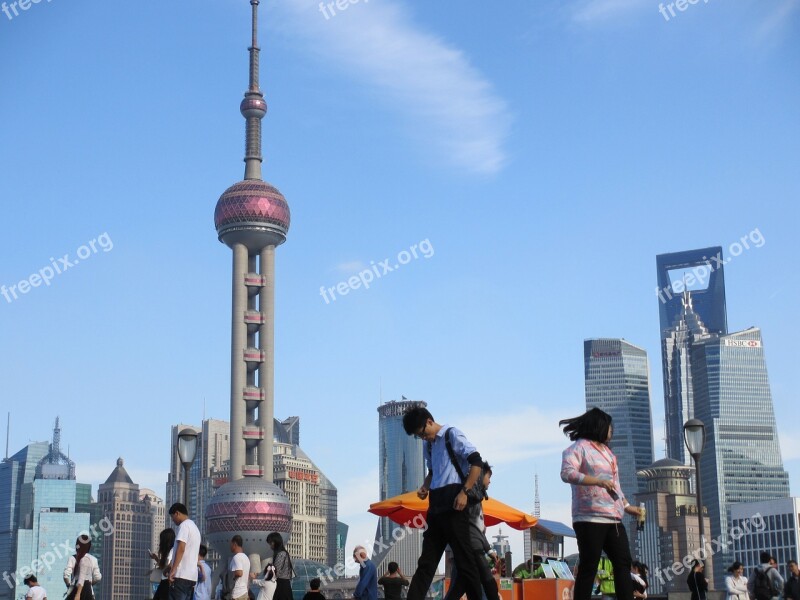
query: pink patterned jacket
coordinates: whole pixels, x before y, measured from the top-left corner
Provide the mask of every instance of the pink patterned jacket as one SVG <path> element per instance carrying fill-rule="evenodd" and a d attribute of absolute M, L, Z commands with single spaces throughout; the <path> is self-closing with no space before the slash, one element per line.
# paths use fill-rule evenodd
<path fill-rule="evenodd" d="M 591 521 L 597 519 L 605 520 L 609 519 L 621 521 L 624 513 L 624 507 L 627 503 L 621 490 L 618 473 L 616 457 L 606 445 L 579 438 L 562 453 L 561 477 L 563 481 L 571 484 L 572 492 L 572 509 L 573 521 Z M 616 488 L 616 499 L 605 489 L 596 485 L 580 485 L 586 476 L 592 476 L 602 479 L 613 480 Z"/>

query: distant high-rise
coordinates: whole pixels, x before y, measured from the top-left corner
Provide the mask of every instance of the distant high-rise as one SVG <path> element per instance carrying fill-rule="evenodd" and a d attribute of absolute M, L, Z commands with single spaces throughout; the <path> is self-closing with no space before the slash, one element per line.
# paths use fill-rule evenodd
<path fill-rule="evenodd" d="M 78 491 L 78 485 L 75 480 L 75 465 L 60 449 L 60 427 L 57 418 L 52 440 L 45 455 L 36 465 L 34 481 L 23 484 L 19 500 L 19 517 L 14 571 L 18 574 L 17 590 L 25 589 L 21 580 L 24 576 L 24 572 L 45 561 L 51 564 L 65 564 L 68 553 L 62 547 L 67 539 L 71 545 L 81 533 L 90 533 L 90 513 L 76 510 Z M 49 568 L 40 570 L 37 574 L 40 584 L 46 589 L 58 590 L 63 586 L 62 569 Z M 81 491 L 84 496 L 87 486 L 81 484 Z"/>
<path fill-rule="evenodd" d="M 683 439 L 683 424 L 694 416 L 689 352 L 693 337 L 711 334 L 723 335 L 727 333 L 727 320 L 722 247 L 710 247 L 701 249 L 657 255 L 657 273 L 660 328 L 662 344 L 662 370 L 666 424 L 666 450 L 669 457 L 690 465 L 690 458 L 686 452 Z M 691 290 L 692 305 L 687 309 L 685 292 Z"/>
<path fill-rule="evenodd" d="M 648 593 L 655 595 L 665 595 L 671 592 L 686 592 L 688 588 L 683 570 L 677 574 L 670 568 L 675 564 L 680 564 L 684 556 L 690 556 L 700 546 L 698 513 L 695 494 L 691 490 L 690 483 L 694 475 L 694 469 L 676 460 L 664 458 L 641 470 L 637 474 L 646 489 L 629 499 L 631 503 L 644 503 L 647 513 L 643 532 L 633 528 L 630 533 L 633 555 L 650 567 L 650 575 Z M 719 559 L 712 552 L 706 560 L 707 572 L 712 572 L 715 564 Z M 706 513 L 703 518 L 706 531 L 710 530 L 710 522 Z"/>
<path fill-rule="evenodd" d="M 418 489 L 423 483 L 425 476 L 425 466 L 423 452 L 423 442 L 415 437 L 407 435 L 403 427 L 402 417 L 409 408 L 428 406 L 424 401 L 410 401 L 405 399 L 400 401 L 390 401 L 378 407 L 379 419 L 379 496 L 381 500 Z M 421 550 L 422 538 L 419 530 L 414 530 L 393 544 L 393 531 L 403 527 L 386 518 L 380 518 L 376 534 L 376 541 L 381 540 L 391 548 L 379 552 L 373 559 L 379 571 L 384 572 L 389 561 L 397 562 L 404 573 L 410 576 L 414 573 Z M 378 549 L 384 547 L 379 544 Z"/>
<path fill-rule="evenodd" d="M 33 482 L 38 464 L 47 454 L 49 450 L 49 442 L 35 442 L 29 444 L 17 453 L 0 463 L 0 573 L 12 573 L 16 570 L 17 558 L 17 544 L 20 516 L 20 504 L 23 486 Z M 14 597 L 14 590 L 3 583 L 0 587 L 0 599 L 7 600 Z"/>
<path fill-rule="evenodd" d="M 634 494 L 645 489 L 636 476 L 637 472 L 653 463 L 653 449 L 648 357 L 646 351 L 622 339 L 602 338 L 584 340 L 584 353 L 586 409 L 596 407 L 611 415 L 613 422 L 613 434 L 610 446 L 617 458 L 620 482 L 624 495 L 632 502 Z"/>
<path fill-rule="evenodd" d="M 700 462 L 703 500 L 707 507 L 711 523 L 710 540 L 725 537 L 729 530 L 730 508 L 732 504 L 789 497 L 789 477 L 783 467 L 760 329 L 750 329 L 696 343 L 692 350 L 692 368 L 695 399 L 694 416 L 705 423 L 706 443 Z M 723 587 L 723 567 L 734 560 L 729 545 L 721 553 L 722 561 L 718 561 L 714 576 L 718 588 Z"/>
<path fill-rule="evenodd" d="M 113 533 L 105 538 L 103 548 L 103 561 L 104 569 L 99 597 L 105 600 L 126 600 L 151 597 L 152 593 L 149 581 L 149 574 L 152 562 L 148 554 L 148 549 L 155 551 L 151 546 L 153 538 L 154 516 L 149 502 L 142 499 L 139 486 L 133 482 L 125 468 L 123 459 L 119 458 L 115 467 L 105 482 L 99 486 L 98 502 L 102 507 L 105 516 L 113 526 Z"/>

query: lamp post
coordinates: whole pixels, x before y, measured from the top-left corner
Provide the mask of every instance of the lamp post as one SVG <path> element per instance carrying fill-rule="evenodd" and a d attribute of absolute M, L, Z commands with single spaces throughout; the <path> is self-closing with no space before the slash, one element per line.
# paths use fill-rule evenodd
<path fill-rule="evenodd" d="M 702 553 L 705 558 L 705 538 L 704 521 L 702 505 L 702 494 L 700 464 L 700 459 L 705 443 L 705 428 L 704 424 L 701 420 L 692 418 L 684 424 L 684 437 L 686 446 L 695 463 L 696 475 L 696 498 L 698 513 L 699 529 Z"/>
<path fill-rule="evenodd" d="M 184 428 L 178 435 L 178 443 L 177 441 L 179 459 L 184 469 L 184 480 L 183 499 L 188 511 L 189 509 L 189 471 L 191 466 L 195 459 L 198 440 L 198 433 L 194 430 L 190 428 Z"/>

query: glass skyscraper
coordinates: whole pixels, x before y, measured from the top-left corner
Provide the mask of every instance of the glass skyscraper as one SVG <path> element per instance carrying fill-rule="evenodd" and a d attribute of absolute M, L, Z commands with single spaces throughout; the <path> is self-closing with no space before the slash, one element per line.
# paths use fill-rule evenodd
<path fill-rule="evenodd" d="M 23 485 L 33 483 L 38 464 L 48 452 L 49 446 L 48 442 L 36 442 L 30 444 L 12 456 L 0 462 L 0 573 L 13 573 L 16 568 L 17 535 L 20 517 L 19 509 Z M 4 581 L 0 586 L 0 599 L 9 599 L 13 597 L 13 590 Z"/>
<path fill-rule="evenodd" d="M 730 504 L 789 497 L 789 478 L 783 467 L 760 329 L 751 328 L 743 331 L 697 343 L 692 347 L 692 368 L 695 398 L 695 417 L 703 421 L 706 431 L 706 445 L 700 460 L 702 493 L 711 522 L 711 539 L 727 538 Z M 731 563 L 734 558 L 730 551 L 723 550 L 722 560 L 718 560 L 714 575 L 718 589 L 722 584 L 723 566 Z"/>
<path fill-rule="evenodd" d="M 603 338 L 584 340 L 585 393 L 587 409 L 596 407 L 611 415 L 613 422 L 613 435 L 610 446 L 618 461 L 619 474 L 622 490 L 629 502 L 633 503 L 635 494 L 644 490 L 644 483 L 637 478 L 636 472 L 653 464 L 653 449 L 648 357 L 645 350 L 622 339 Z"/>
<path fill-rule="evenodd" d="M 683 424 L 694 416 L 690 361 L 690 347 L 695 337 L 712 334 L 723 335 L 727 333 L 727 321 L 722 248 L 718 246 L 657 256 L 657 271 L 659 310 L 662 352 L 662 369 L 665 411 L 667 456 L 688 465 L 691 461 L 685 449 L 683 438 Z M 685 293 L 691 289 L 691 297 Z"/>
<path fill-rule="evenodd" d="M 415 437 L 407 435 L 403 427 L 402 418 L 408 409 L 419 406 L 426 407 L 427 403 L 420 401 L 390 401 L 378 407 L 379 419 L 379 487 L 380 501 L 417 489 L 424 483 L 425 469 L 423 453 L 423 442 Z M 397 541 L 392 536 L 393 532 L 403 527 L 386 518 L 380 518 L 376 534 L 376 541 L 381 540 L 390 548 L 381 550 L 383 546 L 378 543 L 376 556 L 372 556 L 379 572 L 383 573 L 389 561 L 393 561 L 398 563 L 403 573 L 410 577 L 415 572 L 418 559 L 420 555 L 422 541 L 421 530 L 414 530 Z"/>

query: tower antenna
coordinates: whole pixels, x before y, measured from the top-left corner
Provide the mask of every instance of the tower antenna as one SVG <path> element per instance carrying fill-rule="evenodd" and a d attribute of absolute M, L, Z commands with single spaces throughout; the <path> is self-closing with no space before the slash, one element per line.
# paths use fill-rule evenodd
<path fill-rule="evenodd" d="M 246 131 L 245 180 L 258 180 L 262 178 L 261 120 L 267 112 L 267 106 L 259 86 L 259 57 L 260 49 L 258 45 L 258 7 L 260 0 L 250 0 L 252 8 L 252 40 L 249 49 L 249 86 L 241 105 L 240 109 L 246 120 Z"/>
<path fill-rule="evenodd" d="M 9 456 L 9 450 L 10 428 L 10 412 L 9 410 L 7 417 L 7 434 L 6 445 L 5 460 L 8 460 Z"/>

